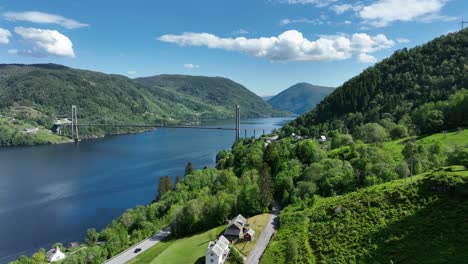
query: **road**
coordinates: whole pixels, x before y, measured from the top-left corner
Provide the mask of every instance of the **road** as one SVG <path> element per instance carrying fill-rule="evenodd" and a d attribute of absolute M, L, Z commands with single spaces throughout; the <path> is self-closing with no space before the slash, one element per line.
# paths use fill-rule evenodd
<path fill-rule="evenodd" d="M 161 230 L 153 236 L 146 239 L 133 246 L 110 259 L 103 263 L 105 264 L 122 264 L 126 263 L 137 256 L 158 243 L 164 239 L 171 234 L 170 227 L 166 227 L 166 228 Z M 133 252 L 138 248 L 142 249 L 137 254 Z"/>
<path fill-rule="evenodd" d="M 275 202 L 273 204 L 272 213 L 269 220 L 267 224 L 256 241 L 255 247 L 250 252 L 246 259 L 246 264 L 258 264 L 260 260 L 270 241 L 270 240 L 278 226 L 280 206 Z"/>

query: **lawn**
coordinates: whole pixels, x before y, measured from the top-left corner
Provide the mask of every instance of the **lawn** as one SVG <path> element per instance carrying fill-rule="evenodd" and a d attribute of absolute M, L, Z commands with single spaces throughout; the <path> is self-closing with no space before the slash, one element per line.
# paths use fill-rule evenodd
<path fill-rule="evenodd" d="M 175 239 L 171 237 L 164 240 L 155 245 L 141 254 L 139 255 L 134 259 L 128 262 L 130 264 L 144 264 L 149 263 L 165 250 L 169 247 L 176 241 Z"/>
<path fill-rule="evenodd" d="M 241 253 L 245 256 L 247 256 L 252 249 L 254 248 L 256 240 L 260 235 L 268 221 L 271 215 L 266 213 L 264 214 L 257 215 L 248 219 L 248 222 L 250 226 L 255 232 L 254 238 L 253 241 L 240 241 L 235 244 L 235 246 L 239 251 Z"/>
<path fill-rule="evenodd" d="M 135 261 L 129 263 L 140 263 L 138 264 L 149 263 L 196 263 L 198 259 L 203 258 L 205 253 L 206 253 L 209 241 L 215 240 L 220 233 L 225 229 L 225 225 L 188 237 L 182 238 L 175 240 L 172 239 L 164 242 L 164 241 L 157 244 L 153 247 L 139 256 Z"/>

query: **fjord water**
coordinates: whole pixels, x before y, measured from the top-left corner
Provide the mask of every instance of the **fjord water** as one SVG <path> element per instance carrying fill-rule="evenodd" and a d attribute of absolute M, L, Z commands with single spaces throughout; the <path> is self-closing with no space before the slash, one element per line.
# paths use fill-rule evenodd
<path fill-rule="evenodd" d="M 126 209 L 147 204 L 155 198 L 159 176 L 183 176 L 185 164 L 190 160 L 196 168 L 215 165 L 215 155 L 220 150 L 232 147 L 235 135 L 235 131 L 183 129 L 160 129 L 154 131 L 138 134 L 107 137 L 102 139 L 70 144 L 4 149 L 0 149 L 0 263 L 11 261 L 23 254 L 29 255 L 43 247 L 47 249 L 55 242 L 67 243 L 73 241 L 82 241 L 88 228 L 102 229 Z M 280 126 L 290 119 L 286 118 L 245 119 L 241 123 L 241 128 L 265 128 L 266 133 Z M 234 120 L 208 122 L 205 126 L 234 127 Z M 263 131 L 256 131 L 258 136 Z M 252 131 L 247 136 L 252 136 Z"/>

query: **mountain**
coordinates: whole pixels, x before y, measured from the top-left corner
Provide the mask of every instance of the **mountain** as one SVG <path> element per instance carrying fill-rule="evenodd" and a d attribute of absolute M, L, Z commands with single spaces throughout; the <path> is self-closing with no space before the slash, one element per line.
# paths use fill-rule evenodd
<path fill-rule="evenodd" d="M 241 117 L 261 117 L 285 114 L 273 109 L 258 96 L 243 86 L 229 79 L 220 77 L 191 76 L 185 75 L 168 75 L 166 74 L 149 77 L 138 78 L 134 80 L 141 84 L 151 88 L 151 92 L 162 91 L 180 94 L 190 100 L 211 106 L 211 108 L 203 109 L 195 109 L 202 117 L 206 118 L 223 117 L 221 118 L 233 117 L 235 105 L 241 105 Z"/>
<path fill-rule="evenodd" d="M 71 106 L 77 104 L 80 123 L 141 124 L 184 123 L 198 122 L 205 118 L 217 119 L 235 117 L 235 104 L 241 105 L 241 117 L 260 117 L 284 114 L 274 109 L 259 97 L 241 85 L 225 78 L 175 75 L 163 75 L 144 79 L 134 80 L 124 76 L 70 68 L 65 66 L 53 64 L 35 64 L 31 65 L 15 64 L 0 64 L 0 146 L 41 144 L 42 143 L 56 143 L 66 141 L 66 138 L 59 139 L 46 132 L 52 127 L 54 118 L 63 115 L 70 116 Z M 117 130 L 111 127 L 82 128 L 82 136 L 101 136 L 107 133 L 122 133 L 140 131 L 136 128 L 121 128 Z M 19 131 L 29 127 L 39 127 L 40 135 L 26 136 Z"/>
<path fill-rule="evenodd" d="M 360 74 L 346 82 L 318 104 L 316 108 L 289 124 L 286 130 L 306 133 L 311 133 L 313 127 L 323 131 L 332 128 L 340 129 L 345 128 L 351 131 L 362 123 L 377 122 L 382 119 L 388 119 L 424 133 L 428 133 L 461 126 L 468 125 L 463 111 L 454 112 L 444 107 L 442 102 L 448 100 L 450 96 L 462 88 L 468 88 L 468 29 L 434 39 L 426 44 L 410 49 L 398 50 L 390 57 L 365 70 Z"/>
<path fill-rule="evenodd" d="M 265 101 L 267 101 L 274 97 L 275 96 L 261 96 L 261 98 Z"/>
<path fill-rule="evenodd" d="M 303 114 L 312 109 L 326 96 L 332 92 L 334 88 L 321 86 L 318 86 L 303 82 L 294 85 L 283 91 L 277 95 L 268 100 L 268 103 L 273 106 L 273 108 L 291 112 L 299 115 Z"/>

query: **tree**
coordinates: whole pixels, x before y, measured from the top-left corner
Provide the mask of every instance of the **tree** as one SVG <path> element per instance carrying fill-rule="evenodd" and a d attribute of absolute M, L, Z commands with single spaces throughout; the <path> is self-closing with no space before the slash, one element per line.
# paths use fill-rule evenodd
<path fill-rule="evenodd" d="M 261 207 L 265 209 L 269 207 L 272 203 L 273 199 L 273 191 L 274 193 L 273 187 L 270 169 L 268 165 L 269 164 L 264 163 L 262 171 L 258 181 L 258 185 L 260 190 L 260 196 L 259 198 Z"/>
<path fill-rule="evenodd" d="M 172 185 L 170 176 L 163 176 L 159 178 L 158 193 L 158 199 L 160 199 L 168 192 L 172 189 Z"/>
<path fill-rule="evenodd" d="M 387 140 L 388 136 L 387 132 L 384 127 L 376 123 L 368 123 L 364 125 L 359 127 L 358 128 L 355 133 L 356 137 L 362 139 L 364 142 L 369 143 L 383 142 L 383 141 Z"/>
<path fill-rule="evenodd" d="M 390 130 L 390 135 L 392 139 L 397 139 L 402 138 L 408 136 L 408 129 L 403 125 L 397 125 Z"/>
<path fill-rule="evenodd" d="M 185 176 L 192 174 L 194 170 L 193 165 L 191 162 L 188 162 L 185 168 Z"/>
<path fill-rule="evenodd" d="M 92 246 L 96 244 L 98 240 L 99 236 L 95 228 L 92 228 L 87 230 L 85 242 L 87 245 Z"/>

